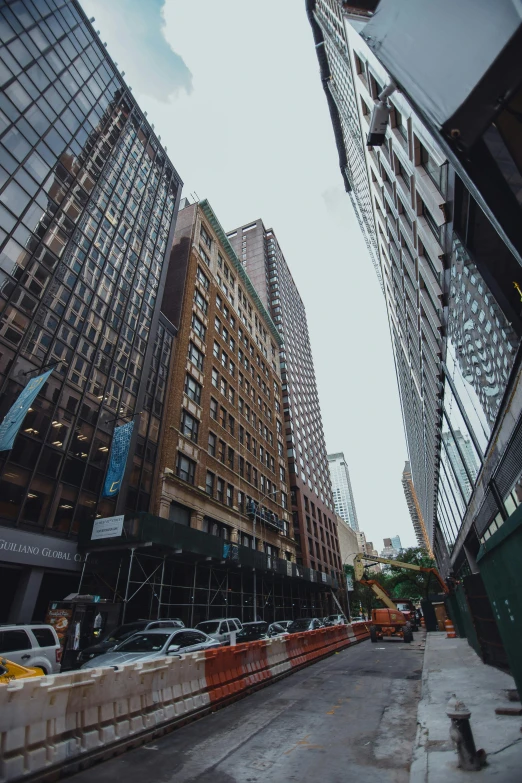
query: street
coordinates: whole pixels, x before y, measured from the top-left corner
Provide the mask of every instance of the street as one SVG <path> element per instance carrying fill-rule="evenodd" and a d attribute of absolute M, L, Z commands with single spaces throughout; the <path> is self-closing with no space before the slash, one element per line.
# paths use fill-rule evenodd
<path fill-rule="evenodd" d="M 366 780 L 382 783 L 406 783 L 409 779 L 409 767 L 416 728 L 417 706 L 420 694 L 425 633 L 419 630 L 412 645 L 394 639 L 375 644 L 367 642 L 351 647 L 253 694 L 213 714 L 142 747 L 73 776 L 72 783 L 108 783 L 118 779 L 130 783 L 196 783 L 255 783 L 262 781 L 277 783 L 290 780 L 336 783 Z"/>

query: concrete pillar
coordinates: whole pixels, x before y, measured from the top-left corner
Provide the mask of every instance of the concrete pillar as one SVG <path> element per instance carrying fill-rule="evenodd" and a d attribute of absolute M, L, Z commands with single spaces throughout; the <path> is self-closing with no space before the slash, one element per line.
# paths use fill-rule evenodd
<path fill-rule="evenodd" d="M 14 623 L 31 623 L 44 572 L 43 568 L 32 567 L 24 569 L 20 577 L 17 591 L 14 598 L 9 615 L 9 622 Z"/>
<path fill-rule="evenodd" d="M 198 530 L 203 530 L 203 525 L 204 515 L 196 510 L 192 510 L 190 518 L 190 524 L 191 528 L 194 528 Z"/>

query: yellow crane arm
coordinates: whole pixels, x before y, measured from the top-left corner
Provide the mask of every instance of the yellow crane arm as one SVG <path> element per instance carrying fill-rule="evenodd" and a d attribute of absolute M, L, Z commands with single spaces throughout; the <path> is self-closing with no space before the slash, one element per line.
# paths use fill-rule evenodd
<path fill-rule="evenodd" d="M 364 561 L 387 564 L 395 567 L 413 570 L 427 573 L 431 573 L 435 577 L 444 593 L 449 593 L 448 588 L 438 572 L 435 568 L 421 566 L 396 560 L 358 553 L 354 558 L 354 568 L 355 580 L 359 581 L 363 580 L 364 574 Z"/>
<path fill-rule="evenodd" d="M 369 580 L 361 579 L 361 583 L 371 588 L 377 597 L 390 609 L 397 612 L 397 606 L 392 600 L 387 592 L 379 583 L 374 580 Z"/>

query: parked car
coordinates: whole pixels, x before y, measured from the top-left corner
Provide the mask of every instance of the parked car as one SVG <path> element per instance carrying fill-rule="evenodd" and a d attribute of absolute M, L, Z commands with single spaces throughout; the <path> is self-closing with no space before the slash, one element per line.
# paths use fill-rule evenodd
<path fill-rule="evenodd" d="M 220 618 L 201 622 L 196 625 L 196 629 L 212 637 L 223 644 L 230 644 L 230 636 L 233 631 L 237 633 L 243 629 L 241 621 L 237 618 Z"/>
<path fill-rule="evenodd" d="M 0 656 L 4 656 L 14 663 L 30 669 L 38 669 L 45 674 L 59 673 L 62 651 L 56 631 L 51 625 L 39 623 L 19 625 L 13 624 L 0 626 Z"/>
<path fill-rule="evenodd" d="M 341 614 L 333 614 L 324 618 L 324 625 L 329 626 L 342 625 L 347 624 L 347 620 L 345 616 Z"/>
<path fill-rule="evenodd" d="M 254 622 L 242 623 L 242 630 L 237 633 L 236 638 L 237 643 L 241 643 L 258 640 L 262 638 L 266 638 L 268 629 L 268 623 L 264 621 L 258 621 Z"/>
<path fill-rule="evenodd" d="M 312 630 L 316 630 L 324 627 L 322 621 L 318 618 L 299 618 L 301 619 L 294 620 L 289 626 L 287 630 L 288 634 L 308 631 Z"/>
<path fill-rule="evenodd" d="M 351 622 L 365 622 L 365 618 L 361 616 L 356 616 L 351 618 Z"/>
<path fill-rule="evenodd" d="M 273 622 L 268 628 L 267 634 L 271 637 L 280 635 L 288 633 L 288 628 L 292 623 L 294 621 L 288 620 Z"/>
<path fill-rule="evenodd" d="M 123 664 L 154 659 L 174 655 L 178 656 L 185 654 L 218 647 L 220 643 L 206 634 L 194 629 L 184 628 L 171 631 L 167 628 L 137 632 L 109 652 L 87 661 L 82 665 L 82 669 L 96 668 L 103 666 L 110 666 L 117 668 Z"/>
<path fill-rule="evenodd" d="M 171 618 L 151 621 L 149 620 L 139 620 L 131 623 L 127 623 L 119 626 L 105 636 L 104 639 L 86 648 L 79 653 L 77 659 L 77 666 L 80 667 L 83 663 L 108 652 L 137 632 L 141 631 L 166 628 L 185 628 L 183 621 L 177 618 Z"/>

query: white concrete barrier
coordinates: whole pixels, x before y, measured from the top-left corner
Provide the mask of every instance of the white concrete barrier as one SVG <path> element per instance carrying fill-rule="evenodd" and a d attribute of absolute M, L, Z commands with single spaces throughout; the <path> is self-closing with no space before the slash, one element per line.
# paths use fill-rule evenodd
<path fill-rule="evenodd" d="M 0 685 L 0 783 L 11 783 L 95 754 L 99 750 L 114 747 L 175 720 L 236 697 L 246 690 L 337 650 L 368 637 L 364 628 L 338 627 L 212 650 L 179 657 L 169 657 L 146 662 L 126 665 L 117 670 L 107 667 L 15 681 Z"/>

